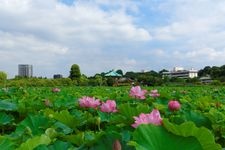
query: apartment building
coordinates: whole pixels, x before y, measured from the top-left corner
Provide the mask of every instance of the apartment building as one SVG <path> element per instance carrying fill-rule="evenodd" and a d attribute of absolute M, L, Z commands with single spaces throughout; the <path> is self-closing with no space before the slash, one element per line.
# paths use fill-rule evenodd
<path fill-rule="evenodd" d="M 33 75 L 33 66 L 28 64 L 19 64 L 18 67 L 18 76 L 23 77 L 32 77 Z"/>

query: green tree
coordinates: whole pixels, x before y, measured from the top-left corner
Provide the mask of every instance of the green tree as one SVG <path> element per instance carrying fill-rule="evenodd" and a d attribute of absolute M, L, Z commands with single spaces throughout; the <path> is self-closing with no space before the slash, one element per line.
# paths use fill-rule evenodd
<path fill-rule="evenodd" d="M 95 79 L 97 83 L 97 85 L 101 86 L 103 83 L 103 79 L 101 75 L 95 75 Z"/>
<path fill-rule="evenodd" d="M 133 79 L 136 79 L 138 75 L 138 73 L 132 72 L 126 72 L 125 77 Z"/>
<path fill-rule="evenodd" d="M 210 66 L 206 66 L 206 67 L 203 68 L 205 69 L 200 69 L 198 72 L 198 76 L 200 77 L 210 75 L 211 69 L 211 67 Z"/>
<path fill-rule="evenodd" d="M 73 64 L 71 67 L 69 79 L 70 78 L 73 80 L 79 80 L 81 76 L 81 74 L 79 66 L 77 64 Z"/>
<path fill-rule="evenodd" d="M 87 86 L 89 81 L 87 77 L 88 76 L 85 76 L 84 74 L 79 78 L 78 83 L 80 86 Z"/>
<path fill-rule="evenodd" d="M 108 87 L 109 86 L 113 86 L 114 82 L 114 79 L 112 77 L 108 77 L 106 82 L 107 82 Z"/>
<path fill-rule="evenodd" d="M 7 78 L 7 74 L 5 72 L 1 71 L 0 72 L 0 84 L 5 84 Z"/>
<path fill-rule="evenodd" d="M 220 67 L 214 66 L 211 68 L 210 75 L 213 79 L 218 79 L 220 76 L 221 72 Z"/>
<path fill-rule="evenodd" d="M 120 69 L 115 72 L 123 76 L 123 71 Z"/>
<path fill-rule="evenodd" d="M 5 72 L 1 71 L 0 72 L 0 81 L 5 81 L 7 78 L 7 74 Z"/>

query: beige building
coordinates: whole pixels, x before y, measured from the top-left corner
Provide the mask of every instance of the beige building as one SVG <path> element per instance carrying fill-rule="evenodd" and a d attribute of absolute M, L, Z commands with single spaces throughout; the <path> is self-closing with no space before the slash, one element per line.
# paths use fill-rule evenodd
<path fill-rule="evenodd" d="M 166 77 L 166 76 L 170 78 L 174 77 L 183 78 L 193 78 L 198 77 L 198 71 L 193 69 L 193 68 L 189 70 L 185 70 L 184 68 L 180 67 L 173 67 L 175 68 L 171 71 L 167 72 L 163 72 L 163 78 Z"/>

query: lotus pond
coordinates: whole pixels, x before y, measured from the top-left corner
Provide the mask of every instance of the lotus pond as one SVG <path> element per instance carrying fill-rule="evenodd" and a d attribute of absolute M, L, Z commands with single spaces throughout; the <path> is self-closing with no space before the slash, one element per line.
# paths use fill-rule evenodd
<path fill-rule="evenodd" d="M 225 87 L 218 87 L 203 86 L 199 87 L 132 87 L 93 87 L 64 87 L 52 88 L 48 87 L 38 88 L 0 88 L 0 150 L 12 150 L 16 149 L 21 150 L 62 150 L 66 149 L 77 150 L 142 150 L 217 150 L 225 149 Z"/>

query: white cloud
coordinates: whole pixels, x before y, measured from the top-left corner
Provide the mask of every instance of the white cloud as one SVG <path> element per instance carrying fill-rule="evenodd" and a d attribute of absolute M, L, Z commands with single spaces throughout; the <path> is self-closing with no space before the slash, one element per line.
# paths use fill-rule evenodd
<path fill-rule="evenodd" d="M 17 67 L 18 63 L 32 63 L 35 67 L 36 75 L 51 77 L 53 73 L 61 73 L 67 76 L 71 65 L 75 63 L 79 64 L 83 73 L 89 75 L 112 69 L 121 69 L 129 71 L 139 71 L 143 69 L 151 69 L 159 70 L 177 65 L 182 66 L 203 67 L 207 64 L 217 65 L 224 64 L 225 48 L 224 38 L 225 34 L 225 1 L 221 0 L 188 0 L 152 1 L 114 0 L 79 0 L 75 1 L 73 5 L 66 5 L 56 0 L 0 0 L 0 9 L 0 70 L 8 71 L 11 77 L 17 74 Z"/>
<path fill-rule="evenodd" d="M 21 32 L 26 33 L 31 33 L 41 38 L 46 38 L 44 39 L 53 38 L 56 40 L 70 43 L 75 40 L 79 40 L 84 43 L 85 41 L 91 42 L 99 42 L 103 40 L 107 40 L 109 41 L 114 40 L 118 41 L 118 42 L 122 40 L 135 41 L 149 40 L 151 37 L 148 32 L 148 31 L 140 27 L 136 27 L 133 23 L 132 17 L 128 15 L 122 10 L 114 11 L 104 11 L 98 7 L 98 5 L 91 3 L 91 4 L 80 1 L 76 3 L 76 5 L 69 6 L 58 3 L 52 0 L 47 2 L 43 1 L 25 0 L 14 0 L 16 3 L 6 3 L 6 0 L 3 0 L 0 6 L 0 13 L 6 15 L 0 15 L 0 19 L 5 19 L 4 23 L 0 27 L 7 31 Z"/>
<path fill-rule="evenodd" d="M 167 22 L 162 25 L 154 27 L 151 33 L 153 34 L 153 40 L 162 44 L 164 46 L 160 47 L 165 50 L 164 51 L 170 58 L 161 57 L 169 63 L 176 65 L 176 64 L 186 66 L 203 67 L 206 65 L 221 65 L 225 63 L 223 58 L 225 55 L 225 45 L 224 41 L 225 31 L 224 33 L 225 27 L 225 1 L 221 0 L 217 0 L 213 1 L 209 0 L 173 0 L 171 1 L 163 1 L 160 3 L 157 11 L 163 12 L 167 17 Z"/>
<path fill-rule="evenodd" d="M 81 59 L 85 57 L 88 60 L 98 58 L 97 62 L 102 59 L 104 60 L 105 54 L 103 56 L 101 53 L 111 54 L 107 49 L 107 45 L 121 45 L 125 44 L 151 40 L 151 36 L 148 31 L 141 27 L 134 24 L 133 16 L 127 14 L 126 10 L 138 11 L 136 5 L 128 1 L 124 3 L 118 1 L 113 4 L 116 9 L 111 9 L 105 10 L 101 8 L 103 4 L 110 8 L 110 4 L 102 1 L 93 2 L 89 1 L 77 1 L 72 5 L 68 6 L 55 0 L 50 0 L 46 1 L 40 0 L 0 0 L 0 20 L 2 20 L 0 26 L 0 54 L 5 56 L 4 62 L 8 62 L 8 67 L 17 66 L 17 64 L 22 62 L 27 63 L 32 63 L 38 67 L 42 66 L 56 68 L 55 71 L 65 70 L 57 68 L 58 63 L 64 68 L 73 63 L 77 63 L 84 66 L 87 63 L 92 63 Z M 18 72 L 16 70 L 12 72 L 11 71 L 9 76 L 13 77 Z M 5 64 L 1 63 L 0 68 L 6 68 Z M 98 69 L 93 69 L 92 72 L 97 72 Z M 98 67 L 99 63 L 94 66 L 94 68 Z M 42 69 L 36 69 L 40 71 L 45 69 L 42 67 Z M 127 3 L 132 4 L 132 6 L 128 6 Z M 101 65 L 102 69 L 106 65 Z M 42 76 L 42 73 L 37 74 Z M 112 64 L 107 65 L 112 66 Z"/>
<path fill-rule="evenodd" d="M 210 36 L 214 36 L 214 35 L 219 33 L 224 29 L 225 19 L 224 15 L 225 15 L 224 7 L 225 5 L 225 1 L 219 0 L 214 1 L 208 0 L 191 0 L 187 1 L 181 0 L 175 0 L 171 1 L 166 1 L 162 3 L 160 9 L 162 9 L 168 12 L 170 16 L 169 23 L 163 26 L 157 27 L 154 33 L 155 34 L 155 38 L 161 40 L 177 40 L 180 38 L 193 38 L 197 39 L 200 37 L 204 36 L 204 38 L 209 38 L 210 40 Z"/>
<path fill-rule="evenodd" d="M 42 41 L 39 39 L 38 39 L 31 35 L 15 34 L 8 33 L 2 32 L 0 30 L 0 51 L 8 51 L 20 53 L 21 51 L 30 52 L 36 52 L 37 54 L 41 52 L 49 53 L 64 54 L 67 52 L 68 48 L 64 47 L 61 46 L 56 43 L 51 43 L 47 41 Z"/>

